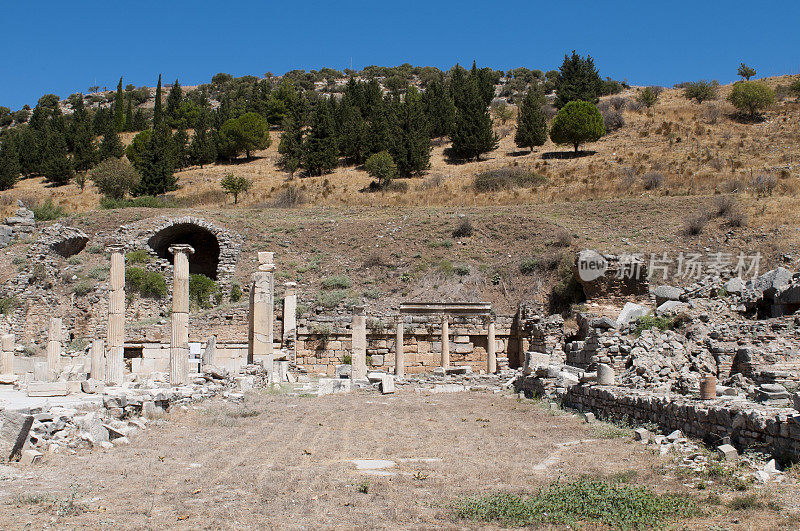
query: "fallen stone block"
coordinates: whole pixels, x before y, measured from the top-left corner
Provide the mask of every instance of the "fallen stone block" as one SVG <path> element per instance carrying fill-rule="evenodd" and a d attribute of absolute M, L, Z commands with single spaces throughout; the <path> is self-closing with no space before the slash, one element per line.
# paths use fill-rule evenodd
<path fill-rule="evenodd" d="M 393 375 L 386 374 L 381 378 L 380 389 L 382 394 L 393 394 L 395 391 L 395 384 Z"/>
<path fill-rule="evenodd" d="M 433 371 L 433 375 L 436 376 L 444 377 L 446 373 L 445 369 L 442 367 L 435 367 Z"/>
<path fill-rule="evenodd" d="M 539 368 L 546 367 L 550 364 L 550 355 L 543 353 L 531 351 L 527 351 L 525 354 L 525 361 L 523 369 L 523 373 L 527 376 Z"/>
<path fill-rule="evenodd" d="M 734 460 L 738 458 L 738 452 L 735 447 L 729 444 L 725 444 L 717 447 L 716 451 L 719 456 L 723 459 L 728 460 Z"/>
<path fill-rule="evenodd" d="M 648 315 L 649 309 L 643 306 L 631 302 L 627 302 L 617 318 L 616 322 L 617 328 L 624 326 L 641 317 Z"/>
<path fill-rule="evenodd" d="M 670 300 L 665 302 L 657 307 L 655 313 L 658 317 L 669 316 L 674 315 L 682 312 L 688 309 L 689 306 L 685 303 Z"/>
<path fill-rule="evenodd" d="M 14 374 L 0 374 L 0 384 L 5 385 L 13 385 L 19 380 L 19 376 Z"/>
<path fill-rule="evenodd" d="M 451 375 L 465 375 L 472 374 L 472 370 L 471 366 L 457 366 L 446 369 L 446 374 Z"/>
<path fill-rule="evenodd" d="M 634 440 L 641 441 L 645 443 L 649 442 L 651 435 L 648 429 L 641 428 L 634 430 Z"/>
<path fill-rule="evenodd" d="M 667 441 L 671 442 L 675 442 L 684 437 L 680 430 L 675 430 L 666 437 Z"/>
<path fill-rule="evenodd" d="M 68 382 L 62 381 L 60 382 L 31 382 L 28 387 L 27 393 L 29 397 L 41 397 L 64 396 L 69 395 Z"/>
<path fill-rule="evenodd" d="M 0 415 L 0 461 L 5 460 L 16 460 L 20 455 L 28 439 L 29 434 L 34 421 L 34 416 L 19 413 L 6 411 Z"/>
<path fill-rule="evenodd" d="M 596 421 L 596 418 L 594 414 L 590 412 L 588 412 L 583 414 L 584 421 L 587 423 L 592 423 Z"/>
<path fill-rule="evenodd" d="M 124 436 L 112 440 L 112 444 L 115 446 L 123 446 L 131 444 L 128 438 L 129 437 Z"/>
<path fill-rule="evenodd" d="M 25 465 L 32 465 L 40 461 L 43 454 L 37 450 L 31 449 L 27 449 L 22 452 L 20 459 L 20 464 Z"/>
<path fill-rule="evenodd" d="M 81 383 L 81 390 L 85 393 L 89 394 L 102 393 L 105 388 L 105 383 L 93 378 L 91 378 L 82 382 Z"/>
<path fill-rule="evenodd" d="M 107 450 L 112 449 L 114 446 L 111 442 L 107 441 L 101 441 L 99 445 L 102 449 Z"/>
<path fill-rule="evenodd" d="M 333 378 L 320 378 L 319 381 L 318 396 L 322 396 L 337 393 L 350 392 L 351 388 L 351 380 L 347 379 Z"/>
<path fill-rule="evenodd" d="M 678 301 L 683 294 L 683 290 L 680 288 L 666 285 L 662 285 L 655 288 L 653 292 L 656 301 L 656 305 L 660 306 L 668 301 Z"/>
<path fill-rule="evenodd" d="M 370 371 L 372 372 L 368 372 L 367 377 L 370 383 L 377 383 L 381 382 L 383 377 L 385 374 L 384 372 L 376 371 Z"/>

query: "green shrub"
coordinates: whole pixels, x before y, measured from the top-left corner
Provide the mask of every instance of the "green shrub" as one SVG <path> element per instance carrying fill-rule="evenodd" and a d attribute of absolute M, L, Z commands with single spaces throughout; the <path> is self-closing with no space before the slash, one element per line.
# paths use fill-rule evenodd
<path fill-rule="evenodd" d="M 580 479 L 567 483 L 556 483 L 542 488 L 535 494 L 530 496 L 510 493 L 496 493 L 457 502 L 453 508 L 456 516 L 460 518 L 490 522 L 498 522 L 506 526 L 521 527 L 526 526 L 537 527 L 548 524 L 564 527 L 582 527 L 593 524 L 605 527 L 646 529 L 661 528 L 665 522 L 696 515 L 698 511 L 696 502 L 689 496 L 677 494 L 658 494 L 646 487 L 586 479 Z"/>
<path fill-rule="evenodd" d="M 351 287 L 352 283 L 350 279 L 346 276 L 340 275 L 335 276 L 327 277 L 322 280 L 322 287 L 327 290 L 338 289 L 347 289 Z"/>
<path fill-rule="evenodd" d="M 217 284 L 213 279 L 201 274 L 191 274 L 189 280 L 189 295 L 190 303 L 195 305 L 200 308 L 209 308 L 213 306 L 217 295 L 219 291 Z"/>
<path fill-rule="evenodd" d="M 146 263 L 150 261 L 150 257 L 146 250 L 140 249 L 126 253 L 126 261 L 130 264 L 141 264 Z"/>
<path fill-rule="evenodd" d="M 453 270 L 457 276 L 465 276 L 469 274 L 470 272 L 470 267 L 466 264 L 456 264 L 453 266 Z"/>
<path fill-rule="evenodd" d="M 45 202 L 32 207 L 32 210 L 37 221 L 47 221 L 59 219 L 65 215 L 64 209 L 59 205 L 55 205 L 49 197 Z"/>
<path fill-rule="evenodd" d="M 126 268 L 125 276 L 126 285 L 129 295 L 133 292 L 137 292 L 143 297 L 162 299 L 166 297 L 168 293 L 167 286 L 164 278 L 159 272 L 151 272 L 141 268 L 135 267 Z"/>
<path fill-rule="evenodd" d="M 85 279 L 79 282 L 73 289 L 73 293 L 78 296 L 85 296 L 94 290 L 94 287 L 92 283 Z"/>
<path fill-rule="evenodd" d="M 231 302 L 235 303 L 240 301 L 242 296 L 242 291 L 238 283 L 234 283 L 231 285 L 229 297 Z"/>
<path fill-rule="evenodd" d="M 0 299 L 0 314 L 6 315 L 14 311 L 20 305 L 20 301 L 14 297 L 4 297 Z"/>
<path fill-rule="evenodd" d="M 352 360 L 351 355 L 349 354 L 344 354 L 342 360 L 342 364 L 349 365 L 351 364 Z"/>
<path fill-rule="evenodd" d="M 334 308 L 337 306 L 347 298 L 347 292 L 343 290 L 332 290 L 334 291 L 324 292 L 319 295 L 317 301 L 320 305 L 327 309 Z"/>
<path fill-rule="evenodd" d="M 676 323 L 676 318 L 672 317 L 657 317 L 651 314 L 651 315 L 642 316 L 635 321 L 635 325 L 634 332 L 636 335 L 640 335 L 642 331 L 656 328 L 662 331 L 673 329 Z"/>

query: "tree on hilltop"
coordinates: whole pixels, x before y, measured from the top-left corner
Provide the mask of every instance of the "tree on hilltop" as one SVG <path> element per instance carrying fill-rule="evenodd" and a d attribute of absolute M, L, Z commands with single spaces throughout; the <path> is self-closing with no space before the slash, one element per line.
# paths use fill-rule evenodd
<path fill-rule="evenodd" d="M 748 66 L 743 62 L 738 66 L 737 74 L 745 80 L 749 81 L 753 77 L 757 74 L 756 70 Z"/>
<path fill-rule="evenodd" d="M 521 104 L 517 121 L 517 128 L 515 136 L 515 144 L 520 148 L 528 148 L 531 152 L 535 146 L 540 146 L 544 145 L 547 139 L 547 120 L 544 112 L 542 108 L 545 102 L 544 96 L 538 89 L 531 87 L 527 92 Z"/>
<path fill-rule="evenodd" d="M 599 101 L 598 96 L 602 92 L 603 83 L 590 55 L 584 58 L 579 55 L 573 50 L 571 56 L 565 55 L 564 60 L 560 68 L 555 84 L 556 95 L 555 106 L 560 109 L 572 101 L 585 101 L 595 104 Z"/>
<path fill-rule="evenodd" d="M 571 101 L 558 112 L 551 125 L 550 138 L 557 144 L 566 144 L 573 145 L 576 154 L 581 143 L 599 140 L 605 133 L 603 117 L 595 105 L 585 101 Z"/>

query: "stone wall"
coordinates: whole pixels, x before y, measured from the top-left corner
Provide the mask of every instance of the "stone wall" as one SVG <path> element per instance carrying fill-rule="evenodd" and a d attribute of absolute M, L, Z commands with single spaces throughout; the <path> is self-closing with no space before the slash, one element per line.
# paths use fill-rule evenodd
<path fill-rule="evenodd" d="M 562 401 L 566 405 L 582 411 L 592 412 L 600 419 L 629 419 L 636 423 L 652 422 L 667 431 L 679 429 L 686 435 L 703 440 L 712 445 L 719 445 L 726 436 L 739 450 L 750 449 L 769 454 L 788 462 L 800 462 L 800 413 L 790 409 L 764 406 L 747 401 L 718 399 L 709 401 L 703 401 L 678 395 L 657 395 L 650 391 L 617 387 L 576 385 L 566 391 Z"/>

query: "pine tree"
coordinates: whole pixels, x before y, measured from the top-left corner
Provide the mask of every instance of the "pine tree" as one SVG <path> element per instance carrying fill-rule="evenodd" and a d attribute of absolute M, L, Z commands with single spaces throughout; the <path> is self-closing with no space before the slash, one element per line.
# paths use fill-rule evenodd
<path fill-rule="evenodd" d="M 48 128 L 45 139 L 45 146 L 43 155 L 42 170 L 46 181 L 58 186 L 67 184 L 73 176 L 74 172 L 70 161 L 68 157 L 65 136 L 55 128 Z"/>
<path fill-rule="evenodd" d="M 202 168 L 205 164 L 209 164 L 215 161 L 217 157 L 216 146 L 213 138 L 209 130 L 209 115 L 208 111 L 204 110 L 200 114 L 195 129 L 193 137 L 189 146 L 189 158 L 192 164 L 198 165 Z"/>
<path fill-rule="evenodd" d="M 334 169 L 338 163 L 338 150 L 334 120 L 329 103 L 322 100 L 315 108 L 311 116 L 310 129 L 303 142 L 302 157 L 302 165 L 310 175 L 321 175 Z"/>
<path fill-rule="evenodd" d="M 431 82 L 423 95 L 423 101 L 430 128 L 429 131 L 432 138 L 448 136 L 452 130 L 456 111 L 455 105 L 445 86 L 437 81 Z"/>
<path fill-rule="evenodd" d="M 127 95 L 127 101 L 125 119 L 124 131 L 130 132 L 134 131 L 133 118 L 132 93 L 129 92 Z"/>
<path fill-rule="evenodd" d="M 157 196 L 176 189 L 177 180 L 174 175 L 175 164 L 174 159 L 174 146 L 170 129 L 166 124 L 162 123 L 153 129 L 147 148 L 143 154 L 140 166 L 141 180 L 136 191 L 136 195 L 146 195 Z"/>
<path fill-rule="evenodd" d="M 169 92 L 166 102 L 165 115 L 172 123 L 177 119 L 179 111 L 183 98 L 182 90 L 178 79 L 176 79 Z"/>
<path fill-rule="evenodd" d="M 393 148 L 390 153 L 397 166 L 398 173 L 403 176 L 409 176 L 413 174 L 418 174 L 429 167 L 431 149 L 427 118 L 425 114 L 421 96 L 414 87 L 410 87 L 402 104 L 398 101 L 394 107 L 397 118 L 398 125 Z"/>
<path fill-rule="evenodd" d="M 97 153 L 97 149 L 95 145 L 92 129 L 91 119 L 83 104 L 83 100 L 81 97 L 75 107 L 70 127 L 73 147 L 73 166 L 77 172 L 85 172 L 92 168 L 98 161 Z"/>
<path fill-rule="evenodd" d="M 19 155 L 17 147 L 18 136 L 14 134 L 6 134 L 3 138 L 0 144 L 0 190 L 7 190 L 12 188 L 17 181 L 21 170 L 21 166 L 19 162 Z"/>
<path fill-rule="evenodd" d="M 155 129 L 162 123 L 163 119 L 163 115 L 161 97 L 161 75 L 159 74 L 156 92 L 155 99 L 154 109 L 153 124 L 153 129 Z"/>
<path fill-rule="evenodd" d="M 463 107 L 468 89 L 467 71 L 457 63 L 450 71 L 450 78 L 448 88 L 452 99 L 456 108 L 460 109 Z"/>
<path fill-rule="evenodd" d="M 124 99 L 122 83 L 123 79 L 122 76 L 118 83 L 115 97 L 113 113 L 114 113 L 114 125 L 117 132 L 123 132 L 125 124 L 124 105 Z"/>
<path fill-rule="evenodd" d="M 452 148 L 454 155 L 458 158 L 479 160 L 481 154 L 491 151 L 497 147 L 498 139 L 492 128 L 492 121 L 487 108 L 479 92 L 477 80 L 470 79 L 464 92 L 462 103 L 458 108 L 452 138 Z"/>
<path fill-rule="evenodd" d="M 393 144 L 393 127 L 395 123 L 395 115 L 393 114 L 390 101 L 380 97 L 376 99 L 370 95 L 367 100 L 368 110 L 367 125 L 368 135 L 368 154 L 373 154 L 385 150 L 389 151 Z"/>
<path fill-rule="evenodd" d="M 132 131 L 143 131 L 149 128 L 148 120 L 145 113 L 142 109 L 136 109 L 133 114 L 132 127 Z"/>
<path fill-rule="evenodd" d="M 279 162 L 284 169 L 290 173 L 290 178 L 293 178 L 295 171 L 300 167 L 302 158 L 303 148 L 303 125 L 299 120 L 290 115 L 284 120 L 283 129 L 284 131 L 279 142 L 278 151 L 281 156 Z"/>
<path fill-rule="evenodd" d="M 109 128 L 103 136 L 99 150 L 99 159 L 102 161 L 112 157 L 119 158 L 123 156 L 124 152 L 124 148 L 119 136 L 115 128 Z"/>
<path fill-rule="evenodd" d="M 547 120 L 542 107 L 545 102 L 543 94 L 535 88 L 531 87 L 526 94 L 521 104 L 517 121 L 517 130 L 515 136 L 515 143 L 520 148 L 527 148 L 532 151 L 533 147 L 544 145 L 547 139 Z"/>
<path fill-rule="evenodd" d="M 595 104 L 599 101 L 598 97 L 602 88 L 602 81 L 597 70 L 594 65 L 592 57 L 588 56 L 584 59 L 573 50 L 571 57 L 565 55 L 556 83 L 556 95 L 555 106 L 560 109 L 571 101 L 586 101 Z"/>

